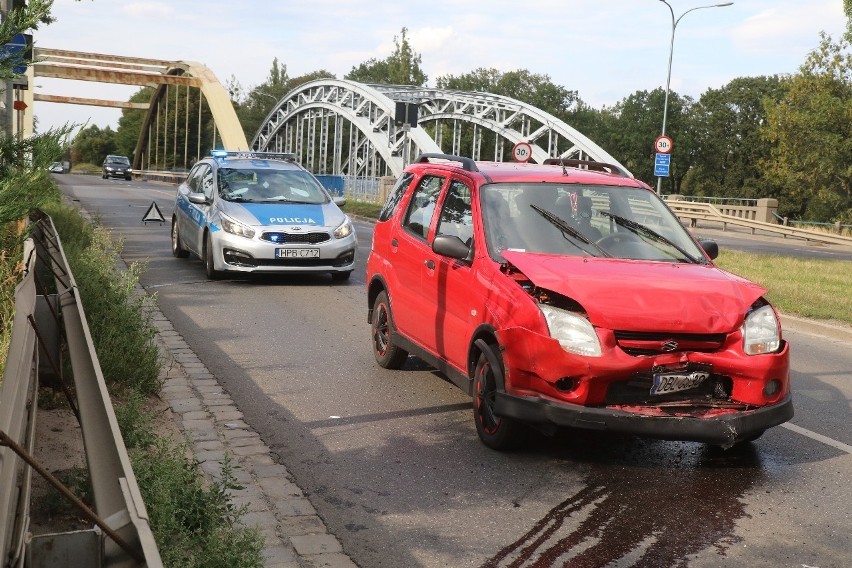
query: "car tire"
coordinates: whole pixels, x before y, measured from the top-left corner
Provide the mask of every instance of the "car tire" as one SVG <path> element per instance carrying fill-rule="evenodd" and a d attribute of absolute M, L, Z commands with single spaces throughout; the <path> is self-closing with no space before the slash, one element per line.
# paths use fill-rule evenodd
<path fill-rule="evenodd" d="M 331 273 L 332 281 L 344 281 L 349 280 L 351 275 L 352 271 L 347 271 L 345 272 L 335 272 Z"/>
<path fill-rule="evenodd" d="M 215 269 L 213 247 L 209 234 L 205 236 L 204 247 L 204 259 L 206 275 L 209 280 L 217 280 L 222 277 L 222 273 Z"/>
<path fill-rule="evenodd" d="M 408 356 L 408 352 L 396 345 L 394 339 L 396 332 L 393 321 L 389 299 L 386 292 L 382 290 L 373 303 L 371 327 L 372 346 L 376 361 L 382 367 L 388 369 L 401 369 Z"/>
<path fill-rule="evenodd" d="M 494 409 L 499 385 L 503 384 L 504 371 L 501 355 L 494 345 L 488 347 L 489 353 L 482 352 L 476 364 L 473 379 L 473 410 L 476 429 L 480 440 L 489 448 L 500 451 L 515 449 L 523 439 L 524 430 L 522 424 L 510 418 L 495 414 Z"/>
<path fill-rule="evenodd" d="M 188 258 L 189 252 L 183 247 L 178 228 L 177 220 L 173 218 L 171 228 L 171 243 L 173 256 L 177 258 Z"/>
<path fill-rule="evenodd" d="M 132 176 L 128 176 L 130 175 L 124 177 L 126 178 L 123 178 L 127 181 L 131 181 L 132 180 Z"/>

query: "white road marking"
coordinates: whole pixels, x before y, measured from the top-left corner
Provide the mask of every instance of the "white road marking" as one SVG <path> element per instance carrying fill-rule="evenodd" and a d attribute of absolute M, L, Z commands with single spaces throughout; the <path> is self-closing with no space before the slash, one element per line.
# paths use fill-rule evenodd
<path fill-rule="evenodd" d="M 820 434 L 790 423 L 784 423 L 780 425 L 790 430 L 838 449 L 849 454 L 852 454 L 852 446 L 843 443 Z"/>

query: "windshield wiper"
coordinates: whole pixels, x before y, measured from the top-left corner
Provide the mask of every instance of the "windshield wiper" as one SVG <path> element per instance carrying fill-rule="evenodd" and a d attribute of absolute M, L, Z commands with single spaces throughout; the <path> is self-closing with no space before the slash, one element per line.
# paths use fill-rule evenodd
<path fill-rule="evenodd" d="M 689 262 L 699 264 L 707 264 L 703 261 L 694 257 L 677 244 L 650 228 L 637 222 L 606 211 L 600 211 L 601 214 L 611 218 L 618 224 L 636 233 L 650 238 L 673 248 L 683 255 Z"/>
<path fill-rule="evenodd" d="M 533 209 L 562 232 L 563 236 L 567 234 L 583 243 L 593 246 L 597 250 L 604 256 L 611 257 L 609 253 L 583 234 L 569 225 L 562 219 L 553 213 L 534 204 L 529 204 Z"/>

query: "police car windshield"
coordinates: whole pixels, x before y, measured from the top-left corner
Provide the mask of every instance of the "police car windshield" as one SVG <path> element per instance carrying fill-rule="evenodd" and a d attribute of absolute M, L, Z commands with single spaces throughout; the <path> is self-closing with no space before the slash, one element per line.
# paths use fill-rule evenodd
<path fill-rule="evenodd" d="M 231 201 L 254 202 L 282 202 L 316 204 L 323 204 L 329 201 L 328 195 L 311 175 L 303 171 L 288 171 L 246 168 L 223 167 L 219 169 L 218 184 L 219 194 L 223 199 Z"/>

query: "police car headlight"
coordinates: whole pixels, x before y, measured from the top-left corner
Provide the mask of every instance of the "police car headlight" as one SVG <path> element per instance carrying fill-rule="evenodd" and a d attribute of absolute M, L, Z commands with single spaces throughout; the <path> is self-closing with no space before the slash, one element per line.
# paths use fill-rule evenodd
<path fill-rule="evenodd" d="M 562 348 L 568 352 L 589 357 L 601 357 L 601 346 L 597 335 L 589 320 L 577 314 L 540 303 L 539 308 L 544 316 L 551 336 L 559 342 Z"/>
<path fill-rule="evenodd" d="M 780 326 L 774 311 L 770 305 L 765 305 L 749 312 L 742 326 L 743 346 L 745 353 L 749 355 L 755 355 L 776 352 L 780 345 Z"/>
<path fill-rule="evenodd" d="M 347 217 L 343 223 L 334 230 L 333 234 L 335 238 L 340 239 L 347 237 L 353 233 L 353 227 L 351 222 Z"/>
<path fill-rule="evenodd" d="M 249 239 L 253 238 L 255 234 L 255 230 L 254 229 L 235 220 L 225 215 L 221 215 L 221 225 L 224 230 L 229 233 L 232 234 Z"/>

